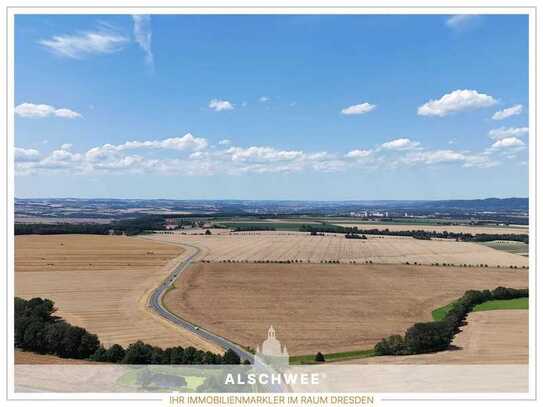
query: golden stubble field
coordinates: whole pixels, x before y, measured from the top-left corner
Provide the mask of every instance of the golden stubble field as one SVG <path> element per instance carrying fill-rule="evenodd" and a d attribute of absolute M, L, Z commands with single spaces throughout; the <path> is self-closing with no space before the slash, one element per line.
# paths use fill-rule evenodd
<path fill-rule="evenodd" d="M 161 347 L 180 345 L 220 352 L 219 348 L 186 331 L 171 325 L 146 309 L 146 299 L 150 293 L 179 261 L 189 252 L 179 246 L 135 238 L 118 236 L 70 235 L 31 235 L 15 237 L 15 295 L 25 298 L 42 297 L 52 299 L 59 310 L 58 314 L 74 325 L 81 326 L 98 335 L 101 342 L 107 345 L 118 343 L 124 346 L 139 340 Z"/>
<path fill-rule="evenodd" d="M 431 311 L 459 297 L 468 289 L 489 289 L 501 286 L 521 288 L 528 286 L 528 271 L 523 269 L 471 268 L 393 265 L 248 264 L 198 263 L 190 267 L 166 296 L 164 302 L 169 309 L 184 318 L 242 345 L 254 348 L 264 340 L 270 325 L 276 327 L 278 339 L 287 346 L 291 355 L 313 354 L 319 351 L 327 353 L 371 348 L 379 339 L 392 334 L 402 334 L 412 323 L 431 320 Z"/>
<path fill-rule="evenodd" d="M 156 233 L 150 238 L 161 241 L 193 244 L 203 249 L 201 259 L 214 262 L 235 261 L 239 262 L 270 261 L 299 261 L 305 263 L 320 263 L 324 261 L 338 261 L 342 263 L 356 262 L 363 263 L 370 261 L 374 263 L 396 264 L 405 262 L 423 264 L 443 263 L 458 265 L 481 265 L 508 267 L 513 266 L 528 267 L 528 258 L 497 250 L 479 244 L 449 240 L 418 240 L 410 237 L 368 236 L 368 240 L 356 239 L 346 239 L 343 235 L 331 234 L 324 236 L 311 236 L 307 233 L 295 232 L 254 232 L 232 233 L 223 232 L 222 234 L 213 234 L 209 236 L 177 233 Z"/>

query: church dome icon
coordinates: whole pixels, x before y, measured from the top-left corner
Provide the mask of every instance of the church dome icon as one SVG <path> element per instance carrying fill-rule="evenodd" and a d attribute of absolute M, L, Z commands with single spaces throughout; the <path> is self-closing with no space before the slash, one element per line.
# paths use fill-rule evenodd
<path fill-rule="evenodd" d="M 257 346 L 256 357 L 257 357 L 266 361 L 270 364 L 288 365 L 289 357 L 288 352 L 286 346 L 282 346 L 280 342 L 276 337 L 276 332 L 272 325 L 268 330 L 268 335 L 266 340 L 264 340 L 261 346 Z"/>

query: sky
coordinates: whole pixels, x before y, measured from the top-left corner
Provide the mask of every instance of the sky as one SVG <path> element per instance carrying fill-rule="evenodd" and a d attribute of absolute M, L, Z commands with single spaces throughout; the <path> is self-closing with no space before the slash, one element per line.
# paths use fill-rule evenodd
<path fill-rule="evenodd" d="M 17 198 L 36 197 L 218 199 L 368 200 L 373 199 L 458 199 L 528 196 L 528 17 L 523 15 L 238 15 L 17 15 L 15 26 L 15 193 Z"/>

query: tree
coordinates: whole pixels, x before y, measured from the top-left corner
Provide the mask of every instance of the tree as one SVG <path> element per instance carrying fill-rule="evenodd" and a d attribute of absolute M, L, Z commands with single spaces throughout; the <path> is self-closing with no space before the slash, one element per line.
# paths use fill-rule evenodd
<path fill-rule="evenodd" d="M 114 344 L 106 351 L 105 356 L 107 361 L 110 362 L 114 363 L 118 363 L 122 361 L 125 355 L 125 350 L 121 345 L 115 344 Z"/>
<path fill-rule="evenodd" d="M 128 346 L 125 355 L 121 363 L 126 364 L 150 364 L 152 359 L 153 348 L 149 345 L 146 344 L 141 341 L 138 341 Z"/>
<path fill-rule="evenodd" d="M 240 358 L 232 349 L 228 349 L 225 353 L 223 357 L 223 364 L 234 365 L 239 365 L 241 361 L 240 362 Z"/>
<path fill-rule="evenodd" d="M 318 352 L 315 356 L 315 361 L 320 363 L 325 362 L 325 358 L 323 354 L 320 352 Z"/>

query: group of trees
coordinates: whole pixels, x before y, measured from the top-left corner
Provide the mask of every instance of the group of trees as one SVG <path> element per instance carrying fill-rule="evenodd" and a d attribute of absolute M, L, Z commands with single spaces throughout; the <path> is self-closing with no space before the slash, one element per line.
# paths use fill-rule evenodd
<path fill-rule="evenodd" d="M 107 349 L 101 345 L 97 336 L 80 327 L 74 326 L 53 315 L 57 311 L 50 299 L 35 298 L 28 300 L 15 297 L 15 347 L 24 350 L 45 354 L 51 354 L 63 358 L 86 359 L 101 362 L 128 364 L 240 364 L 240 358 L 233 350 L 229 349 L 222 355 L 204 351 L 191 347 L 184 348 L 179 346 L 163 349 L 138 341 L 130 345 L 125 350 L 121 345 L 115 344 Z"/>
<path fill-rule="evenodd" d="M 170 347 L 165 349 L 147 344 L 141 341 L 137 341 L 126 348 L 126 350 L 121 346 L 116 344 L 107 349 L 102 346 L 99 347 L 94 354 L 90 356 L 91 360 L 99 362 L 145 365 L 152 364 L 164 364 L 162 365 L 179 364 L 187 365 L 196 364 L 210 364 L 217 365 L 224 364 L 235 365 L 240 364 L 240 359 L 238 355 L 230 349 L 226 351 L 224 355 L 216 354 L 199 350 L 191 346 L 186 348 L 180 346 Z"/>
<path fill-rule="evenodd" d="M 364 235 L 352 233 L 347 233 L 346 235 L 345 233 L 345 238 L 350 239 L 366 239 L 368 238 Z"/>
<path fill-rule="evenodd" d="M 499 300 L 528 297 L 528 289 L 519 289 L 498 287 L 493 290 L 469 290 L 459 299 L 455 301 L 442 320 L 438 321 L 419 323 L 414 324 L 412 327 L 408 328 L 404 336 L 394 335 L 383 339 L 375 345 L 374 351 L 378 355 L 406 355 L 432 352 L 444 350 L 448 348 L 459 328 L 463 323 L 468 313 L 477 305 L 490 300 Z"/>
<path fill-rule="evenodd" d="M 153 230 L 165 230 L 165 217 L 158 215 L 148 215 L 138 217 L 134 219 L 117 220 L 107 224 L 89 223 L 60 223 L 56 224 L 34 223 L 15 223 L 15 235 L 38 234 L 90 234 L 103 235 L 114 234 L 118 235 L 123 234 L 130 235 L 134 235 Z"/>
<path fill-rule="evenodd" d="M 35 298 L 28 301 L 20 298 L 15 298 L 15 347 L 39 353 L 56 355 L 63 358 L 87 359 L 99 348 L 99 341 L 96 335 L 91 334 L 83 328 L 73 326 L 53 315 L 56 310 L 53 302 L 47 299 Z"/>
<path fill-rule="evenodd" d="M 447 239 L 454 239 L 458 241 L 463 241 L 484 242 L 498 240 L 502 240 L 522 242 L 528 244 L 529 242 L 529 236 L 526 234 L 481 234 L 461 233 L 442 231 L 442 232 L 423 230 L 414 230 L 392 231 L 388 228 L 382 229 L 360 229 L 356 226 L 352 227 L 347 227 L 335 225 L 309 225 L 305 224 L 300 226 L 299 230 L 302 232 L 308 232 L 312 235 L 316 235 L 326 233 L 333 233 L 344 234 L 348 238 L 354 238 L 359 235 L 381 235 L 411 237 L 421 240 L 431 240 L 432 238 Z"/>
<path fill-rule="evenodd" d="M 235 227 L 232 231 L 233 232 L 246 232 L 265 231 L 275 231 L 276 229 L 275 227 L 262 225 L 240 225 Z"/>

